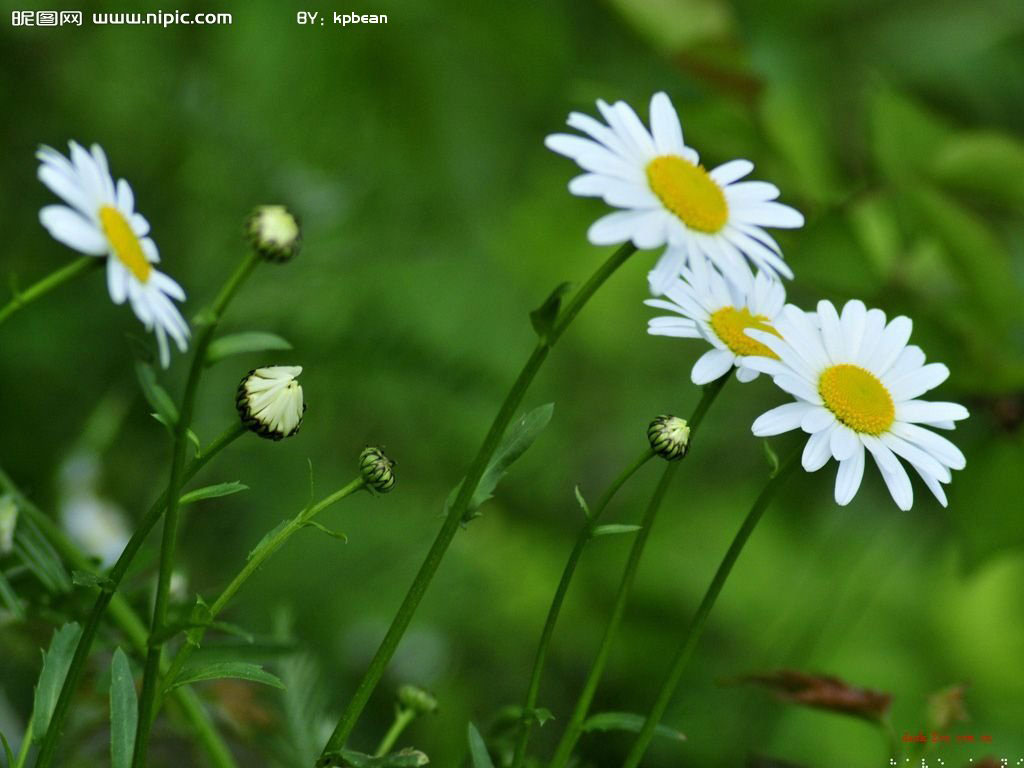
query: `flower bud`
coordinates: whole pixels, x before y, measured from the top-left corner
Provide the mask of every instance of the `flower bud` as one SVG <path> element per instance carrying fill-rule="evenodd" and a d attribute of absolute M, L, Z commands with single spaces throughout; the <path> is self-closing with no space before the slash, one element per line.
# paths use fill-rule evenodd
<path fill-rule="evenodd" d="M 399 704 L 405 709 L 410 710 L 418 714 L 429 714 L 434 712 L 438 709 L 438 704 L 436 698 L 426 691 L 418 687 L 411 685 L 403 685 L 398 692 L 398 696 Z"/>
<path fill-rule="evenodd" d="M 252 370 L 242 380 L 237 390 L 236 405 L 243 424 L 261 437 L 277 440 L 294 435 L 299 431 L 306 407 L 303 398 L 303 391 L 297 380 L 302 371 L 301 366 L 271 366 Z"/>
<path fill-rule="evenodd" d="M 13 550 L 13 540 L 19 511 L 16 503 L 13 497 L 9 495 L 0 496 L 0 556 L 8 554 Z"/>
<path fill-rule="evenodd" d="M 647 434 L 651 447 L 655 454 L 668 461 L 675 461 L 684 457 L 688 449 L 690 433 L 690 428 L 685 420 L 671 415 L 661 415 L 651 422 L 647 430 Z"/>
<path fill-rule="evenodd" d="M 267 261 L 282 263 L 289 261 L 298 253 L 301 242 L 301 230 L 297 219 L 284 205 L 264 205 L 256 208 L 249 216 L 246 223 L 246 233 L 250 242 L 256 251 Z"/>
<path fill-rule="evenodd" d="M 359 466 L 362 477 L 369 488 L 380 493 L 386 493 L 392 490 L 396 482 L 393 470 L 394 462 L 385 455 L 379 447 L 368 446 L 360 453 Z"/>

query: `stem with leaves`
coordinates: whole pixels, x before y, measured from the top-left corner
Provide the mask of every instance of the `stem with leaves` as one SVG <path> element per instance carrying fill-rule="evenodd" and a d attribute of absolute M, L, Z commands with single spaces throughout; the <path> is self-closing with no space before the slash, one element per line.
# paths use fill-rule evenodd
<path fill-rule="evenodd" d="M 383 640 L 324 748 L 319 765 L 329 765 L 332 760 L 331 754 L 344 747 L 358 719 L 382 676 L 458 529 L 487 467 L 525 394 L 553 346 L 593 295 L 604 283 L 637 249 L 628 243 L 619 248 L 601 265 L 564 308 L 560 308 L 560 297 L 564 290 L 558 289 L 532 317 L 540 340 L 510 390 L 490 427 L 482 445 L 473 461 L 439 532 Z"/>
<path fill-rule="evenodd" d="M 45 768 L 52 763 L 71 701 L 81 677 L 93 642 L 108 606 L 115 620 L 137 651 L 144 654 L 147 647 L 145 627 L 126 600 L 116 593 L 135 556 L 166 508 L 167 496 L 165 491 L 149 509 L 110 572 L 104 578 L 104 585 L 99 593 L 87 619 L 66 676 L 35 764 L 37 768 Z M 45 536 L 66 561 L 79 571 L 91 572 L 93 567 L 89 560 L 56 524 L 18 491 L 8 477 L 0 469 L 0 483 L 15 496 L 21 509 L 39 526 Z M 177 700 L 210 756 L 226 754 L 226 749 L 219 739 L 198 703 L 187 696 Z M 239 424 L 228 429 L 186 467 L 182 481 L 187 482 L 218 454 L 247 430 Z M 226 766 L 234 763 L 215 760 L 215 765 Z"/>
<path fill-rule="evenodd" d="M 587 545 L 595 535 L 595 530 L 604 510 L 621 487 L 643 466 L 654 456 L 653 449 L 647 449 L 635 460 L 628 465 L 604 491 L 593 509 L 585 509 L 587 518 L 578 535 L 574 546 L 564 568 L 549 609 L 538 645 L 527 694 L 522 709 L 521 723 L 512 764 L 513 768 L 521 768 L 525 759 L 529 739 L 535 719 L 535 710 L 549 647 L 563 602 L 579 561 Z"/>
<path fill-rule="evenodd" d="M 720 593 L 747 541 L 779 488 L 798 465 L 799 452 L 795 452 L 779 466 L 753 504 L 719 566 L 695 614 L 685 632 L 680 646 L 672 662 L 652 707 L 624 763 L 624 768 L 637 768 L 665 712 L 700 637 L 709 615 Z"/>
<path fill-rule="evenodd" d="M 84 256 L 55 271 L 38 281 L 24 291 L 16 290 L 12 299 L 0 309 L 0 325 L 4 322 L 13 314 L 49 292 L 80 275 L 90 270 L 105 266 L 105 259 L 92 256 Z"/>
<path fill-rule="evenodd" d="M 172 684 L 200 644 L 206 631 L 208 623 L 213 622 L 234 596 L 251 576 L 298 531 L 311 524 L 315 517 L 333 505 L 365 488 L 365 481 L 360 476 L 315 504 L 309 505 L 282 526 L 269 532 L 251 553 L 245 565 L 208 609 L 203 626 L 196 627 L 187 633 L 187 640 L 174 657 L 167 672 L 163 676 L 163 689 Z M 152 712 L 155 718 L 159 707 Z"/>
<path fill-rule="evenodd" d="M 149 649 L 145 663 L 142 690 L 139 702 L 139 719 L 132 764 L 133 768 L 144 768 L 159 680 L 161 655 L 163 642 L 161 635 L 166 623 L 170 584 L 173 568 L 176 543 L 183 469 L 189 441 L 188 437 L 199 381 L 205 367 L 207 351 L 224 311 L 243 282 L 252 272 L 262 258 L 251 250 L 228 279 L 210 308 L 199 317 L 202 326 L 197 338 L 178 417 L 173 430 L 174 440 L 168 489 L 167 509 L 165 514 L 156 597 L 150 630 Z"/>
<path fill-rule="evenodd" d="M 681 462 L 669 462 L 665 468 L 645 511 L 640 530 L 636 534 L 618 590 L 612 612 L 599 649 L 575 706 L 572 715 L 560 740 L 549 768 L 564 768 L 571 756 L 572 751 L 582 732 L 589 709 L 609 658 L 613 642 L 621 625 L 636 573 L 657 514 L 671 481 Z M 688 421 L 690 428 L 690 443 L 691 451 L 699 428 L 707 412 L 728 380 L 726 375 L 704 387 L 701 398 Z"/>

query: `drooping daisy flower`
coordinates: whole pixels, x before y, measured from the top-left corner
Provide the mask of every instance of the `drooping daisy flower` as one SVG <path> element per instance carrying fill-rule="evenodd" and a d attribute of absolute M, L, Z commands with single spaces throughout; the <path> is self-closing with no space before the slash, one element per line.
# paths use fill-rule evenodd
<path fill-rule="evenodd" d="M 758 370 L 746 367 L 745 360 L 750 355 L 774 357 L 774 353 L 766 346 L 748 336 L 745 331 L 751 328 L 773 333 L 773 324 L 785 301 L 785 291 L 781 283 L 764 272 L 759 272 L 756 279 L 745 264 L 741 265 L 742 287 L 723 278 L 701 255 L 692 262 L 693 268 L 681 267 L 681 276 L 668 286 L 665 293 L 667 299 L 651 299 L 644 301 L 647 305 L 677 313 L 677 316 L 662 316 L 649 320 L 648 333 L 656 335 L 704 339 L 714 347 L 699 358 L 691 370 L 691 380 L 699 386 L 720 378 L 735 366 L 737 378 L 742 382 L 749 382 L 758 376 Z"/>
<path fill-rule="evenodd" d="M 926 364 L 923 350 L 908 343 L 912 327 L 910 319 L 901 315 L 886 323 L 886 315 L 879 309 L 867 310 L 861 301 L 848 301 L 839 314 L 829 301 L 820 301 L 816 318 L 788 304 L 774 322 L 776 334 L 751 329 L 746 333 L 769 348 L 776 357 L 747 358 L 744 364 L 771 375 L 779 387 L 797 400 L 764 413 L 752 425 L 754 435 L 769 436 L 800 428 L 810 435 L 801 460 L 806 471 L 817 471 L 832 457 L 839 462 L 835 488 L 835 501 L 843 506 L 853 499 L 862 481 L 866 448 L 872 455 L 895 502 L 903 511 L 912 508 L 912 485 L 900 457 L 910 464 L 942 505 L 948 504 L 942 484 L 951 482 L 951 469 L 963 469 L 966 457 L 953 443 L 925 427 L 953 429 L 955 421 L 967 418 L 969 412 L 960 404 L 917 399 L 947 379 L 950 370 L 941 363 Z"/>
<path fill-rule="evenodd" d="M 781 249 L 763 227 L 795 228 L 803 225 L 803 216 L 791 207 L 775 202 L 780 190 L 768 182 L 739 181 L 753 171 L 753 163 L 740 159 L 727 162 L 708 172 L 699 163 L 698 152 L 685 145 L 678 116 L 666 93 L 655 93 L 650 102 L 650 133 L 630 106 L 621 101 L 611 105 L 600 100 L 596 103 L 607 124 L 581 113 L 572 112 L 566 123 L 588 135 L 556 134 L 546 137 L 546 147 L 573 160 L 587 172 L 571 180 L 568 188 L 575 195 L 599 197 L 613 207 L 624 209 L 601 217 L 589 228 L 588 237 L 594 245 L 609 245 L 631 241 L 641 250 L 671 244 L 654 269 L 652 283 L 657 295 L 678 275 L 686 260 L 704 254 L 730 279 L 742 279 L 735 268 L 746 259 L 763 271 L 791 278 L 793 273 L 781 257 Z"/>
<path fill-rule="evenodd" d="M 94 143 L 89 152 L 72 140 L 70 146 L 70 160 L 51 148 L 43 145 L 36 155 L 40 162 L 38 178 L 68 205 L 48 205 L 40 210 L 40 221 L 56 240 L 84 254 L 106 258 L 108 292 L 114 304 L 121 304 L 128 300 L 135 314 L 148 330 L 156 332 L 162 366 L 169 366 L 168 335 L 174 340 L 180 351 L 185 351 L 189 334 L 188 326 L 172 300 L 184 301 L 186 295 L 178 283 L 151 266 L 159 261 L 158 249 L 149 235 L 149 223 L 135 211 L 133 190 L 124 179 L 113 181 L 103 149 Z"/>
<path fill-rule="evenodd" d="M 268 366 L 251 371 L 242 380 L 237 391 L 236 406 L 243 423 L 251 430 L 260 436 L 275 440 L 292 436 L 299 431 L 305 410 L 302 387 L 297 380 L 302 371 L 301 366 Z"/>

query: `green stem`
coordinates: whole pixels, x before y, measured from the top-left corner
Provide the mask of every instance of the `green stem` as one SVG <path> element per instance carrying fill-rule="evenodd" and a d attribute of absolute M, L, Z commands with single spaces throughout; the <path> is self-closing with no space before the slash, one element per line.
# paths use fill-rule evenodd
<path fill-rule="evenodd" d="M 101 622 L 108 605 L 114 618 L 136 650 L 141 653 L 146 652 L 146 628 L 124 598 L 115 593 L 135 556 L 166 507 L 167 495 L 165 491 L 149 509 L 108 575 L 110 586 L 99 593 L 87 619 L 66 676 L 35 764 L 36 768 L 45 768 L 52 763 L 67 713 Z M 27 500 L 0 469 L 0 483 L 15 496 L 20 508 L 40 527 L 46 537 L 62 556 L 76 569 L 90 572 L 94 569 L 91 562 L 53 521 Z M 243 425 L 235 424 L 209 445 L 185 470 L 184 481 L 188 481 L 222 450 L 246 431 Z M 197 710 L 202 723 L 195 719 L 197 709 L 184 707 L 194 728 L 212 732 L 204 712 Z M 225 751 L 214 731 L 213 738 L 203 741 L 209 754 Z M 220 767 L 234 763 L 216 762 Z"/>
<path fill-rule="evenodd" d="M 166 622 L 170 586 L 175 554 L 183 470 L 188 444 L 188 431 L 191 423 L 199 381 L 205 366 L 207 351 L 225 309 L 245 278 L 253 271 L 260 258 L 255 252 L 250 252 L 231 275 L 202 320 L 204 324 L 196 342 L 177 421 L 174 426 L 174 437 L 167 502 L 161 546 L 156 596 L 150 630 L 149 648 L 144 667 L 143 681 L 139 704 L 139 717 L 132 764 L 132 768 L 144 768 L 159 681 L 163 641 L 159 639 Z"/>
<path fill-rule="evenodd" d="M 252 554 L 242 569 L 224 589 L 218 598 L 209 608 L 210 620 L 215 619 L 250 577 L 292 536 L 323 511 L 345 498 L 365 488 L 365 481 L 360 477 L 313 505 L 304 509 L 266 541 L 262 542 Z M 199 645 L 206 631 L 206 627 L 198 627 L 193 637 L 179 649 L 168 670 L 163 676 L 165 686 L 173 682 Z M 152 713 L 155 718 L 157 709 Z"/>
<path fill-rule="evenodd" d="M 665 494 L 681 462 L 669 462 L 666 467 L 652 496 L 641 522 L 641 528 L 636 534 L 615 600 L 611 615 L 596 656 L 565 730 L 560 740 L 550 764 L 550 768 L 563 768 L 568 762 L 573 749 L 583 730 L 583 725 L 610 655 L 612 646 L 622 621 L 637 569 Z M 728 380 L 728 374 L 705 386 L 700 399 L 689 420 L 691 449 L 700 426 L 707 412 Z"/>
<path fill-rule="evenodd" d="M 13 765 L 9 768 L 23 768 L 27 759 L 33 738 L 34 729 L 35 711 L 33 710 L 29 718 L 17 756 Z"/>
<path fill-rule="evenodd" d="M 655 455 L 651 449 L 647 449 L 637 459 L 630 463 L 606 489 L 592 509 L 588 518 L 580 530 L 573 548 L 564 568 L 549 609 L 539 642 L 527 694 L 522 709 L 521 724 L 512 764 L 513 768 L 522 768 L 534 720 L 533 713 L 536 706 L 549 647 L 562 605 L 578 563 L 593 533 L 604 510 L 621 487 L 643 466 Z"/>
<path fill-rule="evenodd" d="M 319 764 L 330 764 L 329 753 L 344 747 L 371 694 L 379 682 L 444 556 L 460 526 L 465 512 L 487 466 L 524 396 L 551 349 L 592 296 L 603 284 L 636 250 L 631 244 L 625 244 L 615 251 L 595 272 L 558 316 L 551 330 L 537 345 L 507 395 L 466 475 L 456 499 L 452 505 L 438 534 L 367 670 L 341 716 L 325 747 Z"/>
<path fill-rule="evenodd" d="M 700 637 L 709 615 L 721 591 L 746 543 L 778 489 L 798 465 L 799 452 L 795 452 L 781 465 L 775 475 L 770 478 L 748 513 L 719 566 L 700 604 L 685 633 L 681 644 L 670 666 L 669 671 L 660 688 L 654 704 L 637 738 L 624 763 L 624 768 L 637 768 L 665 712 Z"/>
<path fill-rule="evenodd" d="M 83 256 L 76 260 L 44 277 L 24 291 L 17 291 L 13 298 L 0 309 L 0 325 L 4 322 L 13 314 L 27 305 L 77 276 L 86 272 L 91 268 L 101 267 L 105 265 L 105 259 L 92 256 Z"/>
<path fill-rule="evenodd" d="M 393 723 L 382 739 L 377 748 L 374 756 L 378 757 L 382 757 L 390 753 L 401 734 L 409 724 L 415 720 L 417 714 L 413 709 L 398 708 Z"/>

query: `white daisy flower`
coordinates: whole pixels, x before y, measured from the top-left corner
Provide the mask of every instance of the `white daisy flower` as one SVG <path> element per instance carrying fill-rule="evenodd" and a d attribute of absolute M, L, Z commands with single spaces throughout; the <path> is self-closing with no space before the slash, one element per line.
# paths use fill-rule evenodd
<path fill-rule="evenodd" d="M 724 279 L 701 255 L 693 261 L 693 269 L 681 267 L 682 279 L 676 278 L 665 290 L 666 299 L 649 299 L 644 304 L 673 312 L 677 315 L 651 318 L 648 325 L 648 334 L 686 338 L 703 338 L 714 347 L 698 359 L 691 372 L 691 379 L 697 386 L 716 380 L 735 367 L 737 378 L 742 382 L 748 382 L 758 377 L 758 371 L 745 366 L 747 356 L 775 357 L 768 347 L 746 335 L 747 328 L 773 333 L 773 324 L 785 301 L 785 290 L 781 283 L 764 272 L 759 272 L 755 279 L 745 264 L 741 268 L 744 288 Z"/>
<path fill-rule="evenodd" d="M 185 293 L 177 282 L 152 267 L 159 259 L 157 247 L 149 235 L 149 223 L 135 211 L 133 190 L 124 179 L 113 181 L 103 149 L 94 143 L 89 152 L 72 140 L 70 146 L 70 160 L 52 148 L 43 145 L 35 156 L 41 161 L 37 177 L 68 205 L 46 205 L 40 212 L 40 222 L 56 240 L 84 254 L 106 258 L 108 292 L 113 302 L 119 304 L 129 301 L 135 314 L 148 330 L 156 332 L 162 366 L 169 366 L 168 335 L 174 340 L 180 351 L 186 351 L 189 334 L 188 326 L 172 300 L 185 301 Z"/>
<path fill-rule="evenodd" d="M 276 441 L 294 435 L 299 431 L 306 407 L 301 386 L 297 380 L 302 371 L 301 366 L 269 366 L 250 371 L 241 381 L 236 394 L 236 406 L 243 423 L 256 434 Z"/>
<path fill-rule="evenodd" d="M 567 124 L 588 135 L 556 134 L 546 137 L 546 147 L 573 160 L 587 172 L 571 180 L 569 190 L 579 196 L 600 197 L 612 207 L 624 209 L 599 218 L 590 228 L 587 236 L 594 245 L 609 245 L 632 241 L 639 249 L 651 249 L 667 244 L 675 246 L 664 253 L 651 275 L 652 288 L 657 296 L 671 283 L 686 262 L 704 254 L 730 279 L 743 279 L 738 266 L 747 260 L 763 271 L 791 278 L 793 273 L 782 258 L 780 247 L 763 227 L 796 228 L 804 224 L 803 216 L 791 207 L 775 202 L 780 190 L 765 181 L 739 181 L 753 170 L 753 163 L 738 158 L 707 171 L 699 163 L 698 152 L 685 145 L 678 116 L 666 93 L 655 93 L 650 102 L 650 133 L 626 102 L 610 105 L 600 100 L 596 103 L 607 125 L 583 113 L 571 112 Z"/>
<path fill-rule="evenodd" d="M 829 301 L 820 301 L 816 317 L 788 304 L 774 321 L 776 334 L 751 329 L 747 333 L 775 353 L 777 359 L 762 357 L 745 359 L 744 364 L 771 375 L 777 385 L 797 400 L 762 414 L 751 427 L 754 435 L 769 436 L 800 428 L 810 435 L 801 460 L 807 472 L 817 471 L 832 458 L 840 462 L 834 491 L 837 504 L 849 504 L 861 484 L 865 462 L 865 449 L 871 453 L 896 504 L 903 510 L 911 509 L 913 498 L 911 482 L 900 458 L 908 462 L 943 506 L 948 503 L 942 484 L 951 482 L 951 469 L 964 469 L 965 455 L 950 441 L 927 428 L 954 429 L 954 422 L 969 417 L 963 405 L 917 399 L 947 379 L 950 370 L 941 363 L 926 364 L 923 350 L 908 343 L 912 327 L 910 319 L 901 315 L 886 323 L 886 315 L 879 309 L 867 310 L 861 301 L 848 301 L 839 314 Z"/>

